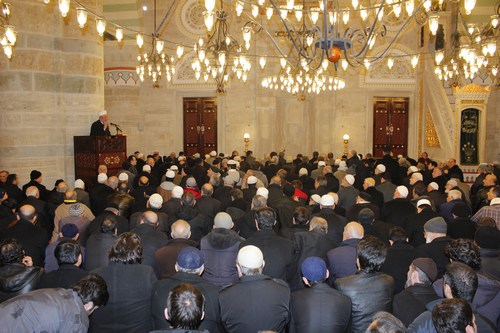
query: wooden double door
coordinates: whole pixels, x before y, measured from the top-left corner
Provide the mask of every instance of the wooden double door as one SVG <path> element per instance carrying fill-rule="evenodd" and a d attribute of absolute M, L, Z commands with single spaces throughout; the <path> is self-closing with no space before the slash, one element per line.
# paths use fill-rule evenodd
<path fill-rule="evenodd" d="M 407 157 L 408 129 L 408 118 L 409 98 L 393 97 L 374 97 L 373 108 L 373 155 L 378 158 L 383 156 L 383 152 L 384 148 L 389 147 L 395 156 L 401 154 Z"/>
<path fill-rule="evenodd" d="M 183 99 L 184 134 L 184 152 L 189 156 L 199 152 L 202 155 L 206 154 L 213 150 L 217 150 L 217 101 L 215 97 L 192 97 Z"/>

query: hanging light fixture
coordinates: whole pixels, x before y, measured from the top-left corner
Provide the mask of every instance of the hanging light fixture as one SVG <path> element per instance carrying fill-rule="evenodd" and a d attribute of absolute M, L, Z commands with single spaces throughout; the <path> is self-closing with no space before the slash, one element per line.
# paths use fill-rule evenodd
<path fill-rule="evenodd" d="M 175 73 L 175 58 L 166 54 L 164 51 L 165 43 L 160 37 L 158 32 L 162 26 L 158 27 L 156 19 L 157 13 L 157 7 L 156 0 L 154 0 L 154 8 L 153 12 L 154 18 L 154 30 L 152 34 L 151 48 L 148 52 L 140 52 L 137 58 L 138 64 L 136 67 L 136 71 L 141 81 L 143 82 L 146 76 L 152 80 L 154 88 L 159 88 L 162 76 L 166 77 L 168 82 L 171 81 Z M 139 32 L 136 36 L 136 41 L 137 45 L 141 51 L 144 44 L 144 38 Z M 177 54 L 178 58 L 182 57 L 184 49 L 177 47 Z M 170 11 L 166 14 L 165 18 L 167 17 Z"/>
<path fill-rule="evenodd" d="M 248 73 L 251 68 L 251 63 L 244 51 L 249 49 L 252 35 L 252 30 L 251 26 L 244 26 L 242 30 L 243 38 L 245 43 L 243 48 L 234 37 L 229 34 L 229 27 L 227 22 L 228 14 L 224 9 L 224 2 L 220 0 L 220 9 L 215 10 L 215 0 L 210 0 L 210 3 L 205 2 L 206 11 L 204 15 L 211 15 L 216 19 L 210 27 L 206 24 L 207 30 L 213 32 L 206 38 L 201 38 L 194 45 L 194 50 L 197 56 L 192 63 L 191 67 L 195 74 L 195 78 L 198 80 L 202 78 L 206 81 L 210 78 L 216 82 L 217 86 L 217 93 L 221 94 L 225 93 L 225 84 L 232 76 L 244 82 L 248 79 Z M 238 2 L 236 6 L 236 10 L 243 10 L 243 3 Z"/>
<path fill-rule="evenodd" d="M 6 3 L 0 0 L 0 10 L 1 8 L 0 17 L 0 29 L 4 31 L 4 33 L 0 35 L 0 44 L 4 51 L 5 56 L 9 59 L 12 57 L 13 51 L 13 47 L 17 40 L 17 34 L 14 26 L 10 25 L 9 22 L 11 11 L 10 3 Z"/>

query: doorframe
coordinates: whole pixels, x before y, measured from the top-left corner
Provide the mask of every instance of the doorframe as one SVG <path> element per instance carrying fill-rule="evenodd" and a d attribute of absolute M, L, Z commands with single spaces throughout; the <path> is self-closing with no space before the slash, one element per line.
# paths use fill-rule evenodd
<path fill-rule="evenodd" d="M 204 89 L 188 90 L 175 90 L 175 106 L 176 114 L 181 115 L 175 118 L 175 126 L 180 129 L 180 140 L 177 151 L 181 151 L 184 150 L 184 136 L 183 132 L 184 128 L 184 111 L 183 98 L 195 98 L 206 97 L 215 98 L 217 102 L 217 145 L 216 150 L 218 154 L 221 149 L 221 142 L 225 137 L 225 133 L 221 130 L 223 122 L 222 120 L 223 116 L 221 110 L 222 110 L 221 103 L 222 98 L 216 94 L 215 89 L 212 87 Z"/>
<path fill-rule="evenodd" d="M 365 141 L 368 150 L 373 154 L 373 123 L 374 125 L 373 116 L 373 105 L 375 97 L 404 98 L 409 98 L 408 113 L 408 132 L 407 155 L 413 158 L 417 157 L 418 137 L 418 112 L 417 95 L 414 91 L 406 90 L 369 90 L 366 95 L 366 113 L 370 115 L 366 117 L 366 125 Z"/>

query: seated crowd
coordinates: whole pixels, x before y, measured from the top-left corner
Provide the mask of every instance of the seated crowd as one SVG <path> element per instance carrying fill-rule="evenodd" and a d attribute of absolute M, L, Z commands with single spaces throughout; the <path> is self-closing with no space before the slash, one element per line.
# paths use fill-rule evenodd
<path fill-rule="evenodd" d="M 21 188 L 16 174 L 0 170 L 0 320 L 9 332 L 294 332 L 497 332 L 500 327 L 500 187 L 497 183 L 500 166 L 480 164 L 477 177 L 467 184 L 462 171 L 453 158 L 446 163 L 436 163 L 424 153 L 417 161 L 407 157 L 394 158 L 388 149 L 378 161 L 369 155 L 363 158 L 353 150 L 340 159 L 314 152 L 311 159 L 299 153 L 294 160 L 286 160 L 283 153 L 273 152 L 261 162 L 249 151 L 242 157 L 235 151 L 228 157 L 213 151 L 205 156 L 177 154 L 162 157 L 157 152 L 146 157 L 138 151 L 124 162 L 120 171 L 111 173 L 103 164 L 94 183 L 88 184 L 79 179 L 71 186 L 60 178 L 50 191 L 43 185 L 41 171 L 32 170 L 29 182 Z"/>

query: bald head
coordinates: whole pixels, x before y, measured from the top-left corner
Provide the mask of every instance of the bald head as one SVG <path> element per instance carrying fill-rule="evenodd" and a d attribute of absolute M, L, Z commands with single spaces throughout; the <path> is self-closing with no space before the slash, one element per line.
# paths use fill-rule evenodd
<path fill-rule="evenodd" d="M 38 199 L 39 197 L 39 189 L 35 186 L 31 186 L 26 189 L 26 193 L 25 193 L 27 197 L 34 197 Z"/>
<path fill-rule="evenodd" d="M 68 184 L 65 182 L 60 182 L 57 186 L 57 192 L 61 193 L 65 193 L 69 188 Z"/>
<path fill-rule="evenodd" d="M 207 183 L 203 185 L 201 189 L 202 195 L 207 196 L 212 196 L 214 190 L 212 185 L 208 183 Z"/>
<path fill-rule="evenodd" d="M 351 239 L 362 239 L 364 236 L 364 229 L 362 225 L 360 223 L 356 222 L 350 222 L 344 227 L 343 238 L 344 240 Z"/>
<path fill-rule="evenodd" d="M 65 200 L 76 200 L 77 198 L 77 192 L 71 189 L 68 189 L 65 193 Z"/>
<path fill-rule="evenodd" d="M 180 238 L 188 239 L 191 235 L 191 230 L 189 223 L 184 220 L 180 219 L 173 223 L 171 229 L 171 235 L 173 239 Z"/>
<path fill-rule="evenodd" d="M 156 226 L 158 222 L 158 216 L 155 212 L 151 211 L 146 211 L 142 214 L 141 221 L 141 225 L 142 223 L 154 226 Z"/>
<path fill-rule="evenodd" d="M 34 222 L 36 219 L 36 212 L 35 207 L 34 207 L 31 205 L 24 205 L 19 208 L 18 212 L 20 219 L 26 220 L 32 222 Z"/>

